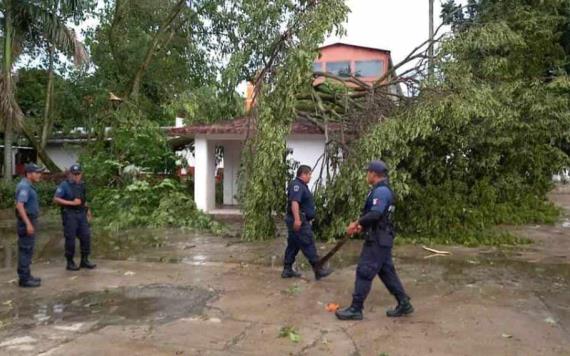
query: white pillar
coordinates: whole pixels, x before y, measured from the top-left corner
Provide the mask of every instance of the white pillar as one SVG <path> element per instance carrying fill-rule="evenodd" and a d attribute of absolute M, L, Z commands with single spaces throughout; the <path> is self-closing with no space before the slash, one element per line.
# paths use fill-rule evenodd
<path fill-rule="evenodd" d="M 195 163 L 194 186 L 194 197 L 197 208 L 205 212 L 209 212 L 215 208 L 215 144 L 204 137 L 195 137 Z"/>
<path fill-rule="evenodd" d="M 237 205 L 238 203 L 235 197 L 238 193 L 238 176 L 241 157 L 241 142 L 237 141 L 233 141 L 224 143 L 224 162 L 223 201 L 224 205 Z"/>

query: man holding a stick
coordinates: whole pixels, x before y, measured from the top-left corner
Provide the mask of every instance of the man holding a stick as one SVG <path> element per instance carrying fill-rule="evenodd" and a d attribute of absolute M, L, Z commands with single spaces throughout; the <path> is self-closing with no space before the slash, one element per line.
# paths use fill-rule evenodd
<path fill-rule="evenodd" d="M 392 248 L 395 234 L 391 217 L 394 207 L 394 194 L 388 184 L 388 169 L 384 161 L 373 161 L 368 165 L 367 176 L 367 181 L 372 187 L 368 194 L 362 214 L 359 220 L 352 222 L 347 228 L 347 234 L 351 236 L 361 232 L 365 233 L 365 240 L 359 260 L 356 275 L 355 289 L 351 306 L 336 312 L 337 318 L 341 320 L 362 320 L 364 302 L 370 291 L 374 277 L 378 275 L 391 294 L 396 298 L 398 305 L 386 313 L 388 317 L 398 317 L 411 314 L 414 310 L 397 274 L 392 259 Z"/>

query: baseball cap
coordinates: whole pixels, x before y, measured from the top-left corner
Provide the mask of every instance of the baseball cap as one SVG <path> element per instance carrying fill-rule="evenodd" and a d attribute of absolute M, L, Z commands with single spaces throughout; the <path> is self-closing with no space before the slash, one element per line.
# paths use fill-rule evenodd
<path fill-rule="evenodd" d="M 383 161 L 379 160 L 374 160 L 369 163 L 367 170 L 368 171 L 377 173 L 382 174 L 382 173 L 387 174 L 388 172 L 388 168 L 386 164 Z"/>
<path fill-rule="evenodd" d="M 82 169 L 80 165 L 78 164 L 74 164 L 69 168 L 69 172 L 73 174 L 77 174 L 82 173 Z"/>
<path fill-rule="evenodd" d="M 44 168 L 41 167 L 33 163 L 29 163 L 25 165 L 25 173 L 40 173 L 44 171 Z"/>

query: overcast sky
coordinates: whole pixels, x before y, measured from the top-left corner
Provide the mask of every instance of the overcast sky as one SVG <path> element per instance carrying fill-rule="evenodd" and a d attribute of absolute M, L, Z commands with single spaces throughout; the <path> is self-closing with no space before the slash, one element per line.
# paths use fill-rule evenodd
<path fill-rule="evenodd" d="M 385 49 L 391 51 L 393 60 L 396 63 L 405 58 L 410 51 L 428 38 L 429 30 L 429 0 L 345 0 L 351 11 L 346 25 L 347 35 L 341 39 L 337 37 L 330 38 L 325 42 L 328 44 L 339 41 L 360 45 Z M 440 24 L 441 0 L 435 0 L 434 15 L 436 28 Z"/>

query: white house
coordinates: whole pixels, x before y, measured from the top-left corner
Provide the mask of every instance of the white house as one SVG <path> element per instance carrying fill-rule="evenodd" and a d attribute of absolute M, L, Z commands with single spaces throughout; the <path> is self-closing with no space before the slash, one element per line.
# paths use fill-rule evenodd
<path fill-rule="evenodd" d="M 220 122 L 212 124 L 199 124 L 187 126 L 170 128 L 167 134 L 180 142 L 194 142 L 194 156 L 190 157 L 194 167 L 194 196 L 197 207 L 202 211 L 211 212 L 216 209 L 215 203 L 216 147 L 223 146 L 223 166 L 224 170 L 223 181 L 223 205 L 228 206 L 234 206 L 238 204 L 235 198 L 237 194 L 237 180 L 243 145 L 248 131 L 248 117 L 241 117 L 233 120 Z M 295 161 L 313 167 L 315 172 L 320 172 L 322 160 L 326 145 L 325 136 L 321 129 L 315 125 L 305 120 L 299 119 L 292 126 L 291 132 L 285 141 L 290 152 L 290 158 Z M 314 181 L 309 187 L 313 188 Z"/>

